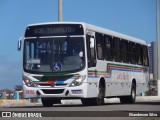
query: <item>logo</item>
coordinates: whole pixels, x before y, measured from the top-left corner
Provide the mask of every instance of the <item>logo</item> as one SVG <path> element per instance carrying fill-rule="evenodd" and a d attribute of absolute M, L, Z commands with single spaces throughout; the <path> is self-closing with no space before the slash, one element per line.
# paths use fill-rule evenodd
<path fill-rule="evenodd" d="M 2 117 L 11 117 L 11 112 L 2 112 Z"/>
<path fill-rule="evenodd" d="M 118 80 L 129 80 L 129 74 L 127 73 L 120 73 L 122 74 L 118 74 L 116 78 Z"/>
<path fill-rule="evenodd" d="M 61 66 L 63 65 L 59 62 L 58 62 L 54 64 L 53 67 L 55 71 L 61 71 Z"/>
<path fill-rule="evenodd" d="M 53 87 L 56 85 L 54 83 L 50 85 Z"/>
<path fill-rule="evenodd" d="M 21 112 L 15 111 L 17 112 L 2 112 L 2 117 L 9 117 L 7 118 L 12 117 L 21 117 L 19 118 L 28 117 L 42 117 L 42 116 L 41 112 Z"/>

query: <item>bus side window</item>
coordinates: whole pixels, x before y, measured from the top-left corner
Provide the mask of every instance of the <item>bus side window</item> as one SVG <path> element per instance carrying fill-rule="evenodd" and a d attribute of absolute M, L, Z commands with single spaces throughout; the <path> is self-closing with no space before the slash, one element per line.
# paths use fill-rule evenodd
<path fill-rule="evenodd" d="M 147 46 L 142 46 L 143 50 L 143 64 L 144 66 L 148 66 L 149 65 L 148 56 L 148 50 Z"/>
<path fill-rule="evenodd" d="M 113 44 L 112 37 L 107 35 L 105 35 L 104 38 L 104 42 L 105 46 L 104 44 L 105 54 L 105 59 L 111 61 L 113 61 Z"/>
<path fill-rule="evenodd" d="M 136 64 L 136 60 L 135 49 L 136 44 L 133 42 L 129 42 L 129 46 L 130 58 L 130 63 L 132 64 Z"/>
<path fill-rule="evenodd" d="M 142 48 L 141 44 L 136 44 L 136 62 L 138 65 L 142 65 L 143 58 L 142 53 Z"/>
<path fill-rule="evenodd" d="M 88 62 L 88 67 L 95 67 L 96 65 L 96 59 L 95 46 L 94 48 L 90 48 L 90 38 L 94 36 L 88 35 L 86 36 L 87 48 Z"/>
<path fill-rule="evenodd" d="M 128 41 L 123 39 L 121 41 L 121 45 L 122 49 L 121 47 L 122 51 L 121 49 L 122 61 L 125 63 L 129 63 L 128 49 Z"/>
<path fill-rule="evenodd" d="M 121 48 L 121 42 L 119 38 L 115 37 L 113 38 L 114 46 L 115 60 L 117 62 L 121 62 L 122 61 L 121 56 L 121 51 L 120 46 Z"/>
<path fill-rule="evenodd" d="M 102 34 L 98 33 L 96 33 L 95 37 L 96 35 L 96 42 L 97 54 L 97 58 L 100 60 L 104 60 L 104 52 L 103 47 L 104 49 L 103 45 L 104 47 L 104 38 Z"/>

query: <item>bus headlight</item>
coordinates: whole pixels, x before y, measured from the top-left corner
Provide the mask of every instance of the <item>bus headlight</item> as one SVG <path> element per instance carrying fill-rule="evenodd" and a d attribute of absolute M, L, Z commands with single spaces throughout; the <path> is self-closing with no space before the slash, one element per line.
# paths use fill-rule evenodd
<path fill-rule="evenodd" d="M 29 87 L 37 87 L 37 85 L 31 80 L 27 77 L 25 77 L 24 81 L 26 86 L 27 85 Z"/>
<path fill-rule="evenodd" d="M 78 86 L 82 84 L 86 77 L 86 75 L 83 75 L 78 78 L 72 81 L 70 85 L 68 86 L 71 87 Z"/>

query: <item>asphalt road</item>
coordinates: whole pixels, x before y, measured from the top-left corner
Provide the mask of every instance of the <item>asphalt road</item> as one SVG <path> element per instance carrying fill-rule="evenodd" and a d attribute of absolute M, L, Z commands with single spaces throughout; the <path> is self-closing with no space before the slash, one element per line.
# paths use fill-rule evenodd
<path fill-rule="evenodd" d="M 30 119 L 39 120 L 44 120 L 42 119 L 49 120 L 86 120 L 84 119 L 91 120 L 160 120 L 160 117 L 156 117 L 156 114 L 160 116 L 160 101 L 156 101 L 152 102 L 153 101 L 150 102 L 137 102 L 134 104 L 129 104 L 111 103 L 107 103 L 101 106 L 82 106 L 80 103 L 76 104 L 59 104 L 55 105 L 52 107 L 44 107 L 40 104 L 33 105 L 29 106 L 23 106 L 4 108 L 0 108 L 0 111 L 9 111 L 21 113 L 23 112 L 27 112 L 32 113 L 37 112 L 41 113 L 42 116 L 46 115 L 47 112 L 49 116 L 57 116 L 55 117 L 30 118 Z M 24 120 L 28 120 L 28 118 L 19 118 L 17 119 L 16 117 L 14 118 L 0 118 L 0 120 L 15 120 L 21 119 Z M 142 114 L 140 115 L 141 117 L 134 117 L 133 115 L 137 114 L 138 113 Z M 143 115 L 147 115 L 148 113 L 149 117 L 146 117 L 142 116 Z M 110 116 L 108 117 L 103 117 L 105 116 Z M 130 114 L 131 116 L 128 115 Z"/>

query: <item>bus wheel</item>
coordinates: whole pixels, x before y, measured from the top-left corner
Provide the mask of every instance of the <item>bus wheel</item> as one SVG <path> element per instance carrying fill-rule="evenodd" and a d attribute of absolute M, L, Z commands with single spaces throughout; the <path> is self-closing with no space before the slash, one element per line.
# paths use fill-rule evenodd
<path fill-rule="evenodd" d="M 128 96 L 128 102 L 130 103 L 134 103 L 136 99 L 136 84 L 134 83 L 132 83 L 131 94 L 132 95 Z"/>
<path fill-rule="evenodd" d="M 127 96 L 124 96 L 120 97 L 120 102 L 123 104 L 127 103 Z"/>
<path fill-rule="evenodd" d="M 134 103 L 136 98 L 136 84 L 134 83 L 132 83 L 131 92 L 132 93 L 128 96 L 124 96 L 120 97 L 120 102 L 125 104 L 126 103 Z"/>
<path fill-rule="evenodd" d="M 96 105 L 96 106 L 104 104 L 104 93 L 105 89 L 101 83 L 100 82 L 99 89 L 98 97 L 94 98 L 85 98 L 81 99 L 83 105 L 87 106 L 87 105 L 91 106 L 89 105 Z"/>
<path fill-rule="evenodd" d="M 85 106 L 92 105 L 92 99 L 94 98 L 84 98 L 82 99 L 81 100 L 82 104 Z"/>
<path fill-rule="evenodd" d="M 46 107 L 52 107 L 54 103 L 55 104 L 62 102 L 61 101 L 57 99 L 49 98 L 41 98 L 43 106 Z"/>
<path fill-rule="evenodd" d="M 94 101 L 94 105 L 100 105 L 104 104 L 104 101 L 105 89 L 104 87 L 101 82 L 99 85 L 99 90 L 98 97 L 94 99 L 93 103 Z"/>

